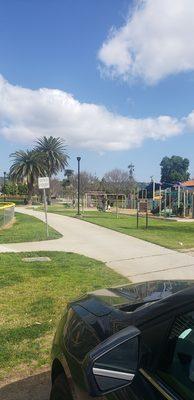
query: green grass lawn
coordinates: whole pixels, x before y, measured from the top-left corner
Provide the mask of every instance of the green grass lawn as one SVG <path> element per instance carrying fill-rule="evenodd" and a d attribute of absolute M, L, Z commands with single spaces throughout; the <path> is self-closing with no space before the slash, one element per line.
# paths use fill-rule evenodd
<path fill-rule="evenodd" d="M 115 213 L 92 211 L 88 211 L 82 214 L 82 218 L 87 221 L 110 229 L 154 243 L 172 249 L 181 249 L 194 248 L 194 223 L 179 222 L 171 220 L 161 220 L 153 218 L 149 218 L 149 228 L 145 230 L 145 218 L 139 218 L 139 229 L 136 228 L 136 217 L 127 215 L 120 214 L 117 220 Z M 76 216 L 76 211 L 65 209 L 64 206 L 58 205 L 54 206 L 50 206 L 48 210 L 51 212 L 61 214 L 61 215 Z"/>
<path fill-rule="evenodd" d="M 0 229 L 0 244 L 11 243 L 21 242 L 38 241 L 46 240 L 46 231 L 45 224 L 41 221 L 34 217 L 18 213 L 15 213 L 15 221 L 12 226 L 8 227 L 9 228 Z M 49 239 L 56 239 L 61 237 L 62 235 L 53 229 L 54 228 L 49 227 Z"/>
<path fill-rule="evenodd" d="M 0 336 L 0 375 L 1 379 L 10 377 L 17 373 L 32 373 L 42 366 L 49 365 L 51 344 L 54 332 L 61 313 L 68 301 L 78 297 L 89 291 L 108 286 L 122 284 L 128 281 L 107 267 L 101 262 L 76 254 L 60 252 L 42 252 L 36 253 L 0 254 L 0 296 L 1 310 L 0 321 L 1 325 Z M 33 256 L 38 256 L 49 256 L 52 261 L 43 263 L 37 262 L 29 263 L 22 261 L 22 257 Z"/>

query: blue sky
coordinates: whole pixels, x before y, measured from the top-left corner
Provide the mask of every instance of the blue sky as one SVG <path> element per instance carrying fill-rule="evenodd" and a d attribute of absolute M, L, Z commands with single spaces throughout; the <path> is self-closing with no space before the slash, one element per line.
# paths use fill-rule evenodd
<path fill-rule="evenodd" d="M 125 169 L 131 161 L 135 166 L 135 175 L 138 180 L 149 180 L 151 174 L 159 179 L 160 174 L 159 164 L 163 156 L 176 154 L 190 159 L 190 173 L 194 177 L 194 162 L 193 158 L 194 140 L 194 117 L 192 113 L 194 106 L 194 49 L 187 39 L 193 33 L 190 24 L 194 11 L 194 5 L 191 0 L 186 0 L 192 7 L 189 14 L 181 12 L 182 0 L 175 2 L 180 8 L 176 8 L 177 22 L 168 14 L 170 29 L 162 26 L 160 9 L 156 7 L 157 0 L 146 0 L 144 9 L 134 9 L 134 2 L 123 0 L 2 0 L 0 4 L 0 70 L 3 88 L 0 92 L 0 149 L 0 174 L 9 168 L 9 154 L 17 149 L 30 147 L 34 138 L 45 133 L 62 136 L 67 140 L 68 148 L 71 157 L 70 166 L 76 168 L 76 155 L 82 155 L 82 169 L 101 175 L 115 167 Z M 156 14 L 156 21 L 153 25 L 151 33 L 147 33 L 146 27 L 152 12 Z M 169 116 L 170 120 L 160 123 L 159 116 Z M 158 37 L 158 45 L 155 47 L 151 40 Z M 181 33 L 183 26 L 187 27 L 187 35 Z M 169 6 L 169 0 L 164 0 L 162 7 Z M 174 43 L 170 52 L 166 43 Z M 39 88 L 48 88 L 48 91 L 39 92 Z M 61 92 L 56 93 L 51 89 L 57 89 Z M 179 10 L 183 16 L 179 18 Z"/>

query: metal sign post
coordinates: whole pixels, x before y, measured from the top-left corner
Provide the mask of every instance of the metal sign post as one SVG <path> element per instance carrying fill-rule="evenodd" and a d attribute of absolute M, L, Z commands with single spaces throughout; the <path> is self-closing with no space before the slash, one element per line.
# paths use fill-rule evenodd
<path fill-rule="evenodd" d="M 47 190 L 43 189 L 44 200 L 45 216 L 46 232 L 47 239 L 49 236 L 48 225 L 47 210 L 47 204 L 46 195 L 46 191 Z"/>
<path fill-rule="evenodd" d="M 80 216 L 80 165 L 81 157 L 77 157 L 78 165 L 78 208 L 77 215 Z"/>
<path fill-rule="evenodd" d="M 148 229 L 148 209 L 146 212 L 146 229 Z"/>
<path fill-rule="evenodd" d="M 137 230 L 139 227 L 139 212 L 137 207 Z"/>
<path fill-rule="evenodd" d="M 47 208 L 46 191 L 45 189 L 51 188 L 50 187 L 50 182 L 49 177 L 39 177 L 38 180 L 38 187 L 43 190 L 44 202 L 45 216 L 46 232 L 46 236 L 48 239 L 49 235 L 48 225 Z"/>
<path fill-rule="evenodd" d="M 145 200 L 140 200 L 138 203 L 138 218 L 139 216 L 139 212 L 142 213 L 147 214 L 145 215 L 146 217 L 146 229 L 148 229 L 148 203 L 147 199 Z M 138 226 L 137 227 L 138 229 Z"/>

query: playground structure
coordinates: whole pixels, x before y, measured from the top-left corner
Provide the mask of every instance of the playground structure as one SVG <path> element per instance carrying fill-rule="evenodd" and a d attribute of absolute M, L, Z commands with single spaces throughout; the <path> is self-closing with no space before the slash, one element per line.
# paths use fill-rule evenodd
<path fill-rule="evenodd" d="M 156 196 L 154 200 L 154 208 L 158 206 L 159 208 L 159 214 L 165 214 L 166 216 L 170 216 L 177 215 L 181 217 L 187 217 L 194 218 L 194 192 L 193 190 L 189 190 L 185 187 L 180 185 L 177 187 L 164 189 L 163 192 L 161 189 L 161 198 Z"/>
<path fill-rule="evenodd" d="M 177 216 L 187 218 L 194 218 L 194 185 L 190 186 L 186 181 L 185 183 L 172 185 L 163 185 L 159 183 L 153 183 L 145 189 L 141 190 L 137 189 L 135 193 L 132 194 L 132 201 L 133 208 L 137 208 L 139 200 L 140 202 L 146 201 L 148 210 L 154 214 L 161 216 L 170 217 Z"/>
<path fill-rule="evenodd" d="M 118 207 L 119 208 L 123 209 L 127 207 L 127 198 L 125 194 L 120 194 L 122 193 L 116 194 L 107 194 L 104 192 L 96 191 L 93 191 L 86 193 L 84 201 L 85 203 L 86 208 L 96 208 L 103 211 L 107 210 L 110 207 L 116 207 L 116 202 Z"/>
<path fill-rule="evenodd" d="M 13 203 L 0 203 L 0 229 L 4 227 L 9 224 L 9 223 L 13 221 L 14 217 L 15 209 L 15 204 Z"/>
<path fill-rule="evenodd" d="M 97 208 L 105 211 L 110 206 L 111 208 L 116 206 L 116 201 L 118 201 L 118 208 L 120 209 L 137 210 L 139 206 L 139 202 L 141 202 L 143 208 L 143 203 L 146 203 L 146 209 L 156 215 L 168 217 L 172 217 L 176 216 L 186 218 L 194 218 L 194 180 L 182 183 L 178 183 L 174 185 L 170 184 L 164 184 L 152 182 L 145 188 L 141 189 L 137 187 L 131 190 L 128 195 L 124 194 L 107 194 L 104 192 L 89 192 L 85 195 L 84 204 L 85 208 Z"/>

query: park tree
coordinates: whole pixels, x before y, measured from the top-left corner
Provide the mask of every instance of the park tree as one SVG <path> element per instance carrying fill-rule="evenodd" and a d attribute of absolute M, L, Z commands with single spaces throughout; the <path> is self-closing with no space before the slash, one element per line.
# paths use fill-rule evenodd
<path fill-rule="evenodd" d="M 167 183 L 174 184 L 178 182 L 188 181 L 190 175 L 188 171 L 189 165 L 189 160 L 186 158 L 181 158 L 183 157 L 173 155 L 172 157 L 167 157 L 167 156 L 163 158 L 160 164 L 161 168 L 161 182 L 163 183 Z"/>
<path fill-rule="evenodd" d="M 6 195 L 8 196 L 21 195 L 26 195 L 28 192 L 28 188 L 26 183 L 24 183 L 18 182 L 20 183 L 15 183 L 10 180 L 8 180 L 2 188 L 2 192 Z"/>
<path fill-rule="evenodd" d="M 33 190 L 34 192 L 34 186 L 39 176 L 43 176 L 45 172 L 44 164 L 41 160 L 39 155 L 35 151 L 31 150 L 18 150 L 10 155 L 13 161 L 13 162 L 10 168 L 9 175 L 10 180 L 14 183 L 22 183 L 27 184 L 28 192 L 28 204 L 31 204 L 32 200 Z"/>
<path fill-rule="evenodd" d="M 50 185 L 51 192 L 53 197 L 62 197 L 63 195 L 63 188 L 62 181 L 58 180 L 60 179 L 54 178 L 52 180 L 51 178 Z"/>
<path fill-rule="evenodd" d="M 8 196 L 12 195 L 10 196 L 17 195 L 18 193 L 18 187 L 16 183 L 9 181 L 8 180 L 5 184 L 4 186 L 3 184 L 2 190 L 3 194 L 7 195 Z"/>
<path fill-rule="evenodd" d="M 91 174 L 86 171 L 82 171 L 80 175 L 80 187 L 81 195 L 83 196 L 89 191 L 94 191 L 99 190 L 100 186 L 100 184 L 99 180 L 96 176 L 96 175 Z"/>
<path fill-rule="evenodd" d="M 129 189 L 129 174 L 125 171 L 118 169 L 113 169 L 105 174 L 103 178 L 103 184 L 106 189 L 107 194 L 108 193 L 112 193 L 116 195 L 116 214 L 118 218 L 118 198 L 119 194 L 124 193 L 128 193 Z"/>
<path fill-rule="evenodd" d="M 68 164 L 68 160 L 69 156 L 67 154 L 63 139 L 59 138 L 60 137 L 55 138 L 51 136 L 47 138 L 46 136 L 37 139 L 36 144 L 33 150 L 19 150 L 9 156 L 12 158 L 13 162 L 10 168 L 9 177 L 12 182 L 19 185 L 17 190 L 21 192 L 26 193 L 26 187 L 20 185 L 26 184 L 27 186 L 28 202 L 31 203 L 36 184 L 39 176 L 49 176 L 50 179 L 65 168 Z M 51 183 L 53 191 L 56 191 L 56 185 L 58 185 L 57 192 L 59 188 L 58 182 L 54 181 Z M 51 198 L 51 190 L 49 190 L 49 201 Z"/>
<path fill-rule="evenodd" d="M 62 183 L 64 195 L 67 196 L 69 196 L 72 200 L 74 206 L 75 204 L 75 200 L 77 197 L 77 186 L 78 188 L 77 178 L 74 174 L 73 172 L 70 174 L 65 174 L 65 179 L 63 179 Z"/>
<path fill-rule="evenodd" d="M 82 203 L 82 207 L 83 209 L 84 198 L 85 194 L 90 191 L 100 190 L 100 182 L 96 175 L 91 174 L 86 171 L 82 171 L 80 174 L 80 192 Z M 68 194 L 72 196 L 74 201 L 77 196 L 78 180 L 78 174 L 73 173 L 67 178 L 69 179 L 64 179 L 63 184 L 64 189 L 66 194 Z"/>
<path fill-rule="evenodd" d="M 27 195 L 28 193 L 28 188 L 26 183 L 22 183 L 20 181 L 17 186 L 19 196 L 20 195 Z"/>
<path fill-rule="evenodd" d="M 51 136 L 49 137 L 44 136 L 36 140 L 36 145 L 34 149 L 38 156 L 42 158 L 44 164 L 45 174 L 46 175 L 51 179 L 53 176 L 57 175 L 58 172 L 63 171 L 68 164 L 68 159 L 69 157 L 67 153 L 66 147 L 64 143 L 64 140 L 58 137 L 53 137 Z M 49 189 L 48 192 L 49 204 L 51 201 L 51 192 Z"/>

